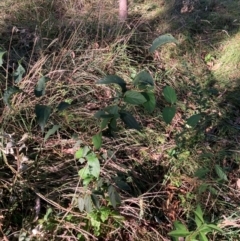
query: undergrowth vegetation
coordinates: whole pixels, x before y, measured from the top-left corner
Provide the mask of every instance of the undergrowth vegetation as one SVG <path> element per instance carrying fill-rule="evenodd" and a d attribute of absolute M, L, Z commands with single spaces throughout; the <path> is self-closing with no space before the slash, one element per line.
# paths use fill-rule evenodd
<path fill-rule="evenodd" d="M 135 240 L 212 241 L 216 240 L 237 241 L 240 237 L 240 149 L 240 86 L 239 4 L 237 0 L 145 1 L 129 1 L 129 17 L 125 23 L 118 23 L 118 1 L 41 0 L 5 1 L 0 2 L 0 124 L 0 240 Z"/>

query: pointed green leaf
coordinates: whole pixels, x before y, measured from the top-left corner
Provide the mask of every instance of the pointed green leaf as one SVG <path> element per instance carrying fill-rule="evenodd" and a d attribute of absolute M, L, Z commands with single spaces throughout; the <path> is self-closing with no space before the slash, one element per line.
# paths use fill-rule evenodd
<path fill-rule="evenodd" d="M 21 64 L 20 63 L 19 61 L 18 63 L 18 69 L 17 67 L 16 71 L 14 71 L 13 75 L 15 83 L 19 83 L 22 79 L 25 72 L 25 70 Z"/>
<path fill-rule="evenodd" d="M 5 51 L 0 50 L 0 68 L 2 66 L 3 62 L 3 55 L 7 52 Z"/>
<path fill-rule="evenodd" d="M 221 233 L 224 231 L 222 229 L 217 226 L 213 224 L 207 224 L 207 228 L 208 226 L 209 228 L 219 232 Z"/>
<path fill-rule="evenodd" d="M 145 89 L 148 85 L 149 86 L 153 87 L 154 85 L 154 81 L 151 75 L 146 71 L 142 71 L 136 75 L 133 81 L 134 85 L 141 89 Z"/>
<path fill-rule="evenodd" d="M 36 117 L 37 122 L 41 128 L 42 132 L 44 131 L 44 128 L 48 120 L 51 113 L 51 108 L 48 106 L 42 105 L 38 105 L 38 103 L 35 107 L 35 111 Z"/>
<path fill-rule="evenodd" d="M 144 103 L 143 104 L 144 108 L 149 112 L 151 112 L 149 113 L 153 112 L 156 106 L 156 99 L 154 93 L 150 92 L 142 92 L 142 95 L 148 100 Z"/>
<path fill-rule="evenodd" d="M 116 208 L 117 205 L 121 203 L 121 201 L 120 197 L 115 188 L 111 185 L 108 187 L 108 193 L 110 201 L 113 207 Z"/>
<path fill-rule="evenodd" d="M 163 93 L 165 100 L 171 104 L 175 104 L 177 100 L 176 92 L 175 91 L 172 87 L 168 86 L 167 86 L 163 89 Z"/>
<path fill-rule="evenodd" d="M 84 197 L 84 206 L 87 213 L 90 213 L 92 210 L 93 209 L 92 204 L 92 200 L 90 195 L 86 194 Z"/>
<path fill-rule="evenodd" d="M 4 103 L 10 107 L 11 107 L 11 105 L 10 100 L 13 95 L 17 93 L 22 92 L 22 90 L 15 86 L 11 86 L 13 87 L 8 87 L 7 91 L 6 89 L 3 96 L 3 99 Z"/>
<path fill-rule="evenodd" d="M 92 137 L 92 141 L 96 150 L 100 149 L 102 145 L 102 133 L 99 133 L 97 134 Z"/>
<path fill-rule="evenodd" d="M 40 97 L 44 95 L 45 94 L 45 90 L 46 84 L 50 79 L 50 78 L 44 76 L 42 77 L 38 80 L 38 82 L 35 87 L 34 92 L 34 93 L 36 97 Z"/>
<path fill-rule="evenodd" d="M 223 170 L 219 165 L 215 165 L 215 171 L 218 176 L 221 180 L 228 181 L 228 180 L 227 176 Z"/>
<path fill-rule="evenodd" d="M 94 176 L 94 177 L 99 178 L 100 172 L 100 164 L 98 159 L 95 153 L 91 153 L 86 156 L 86 157 L 88 164 L 89 173 Z"/>
<path fill-rule="evenodd" d="M 200 232 L 199 233 L 199 241 L 208 241 L 208 239 L 206 235 L 204 233 Z"/>
<path fill-rule="evenodd" d="M 137 121 L 136 120 L 130 113 L 125 111 L 122 111 L 118 114 L 120 114 L 120 117 L 122 121 L 126 124 L 126 126 L 132 129 L 140 130 L 141 128 Z"/>
<path fill-rule="evenodd" d="M 82 211 L 83 213 L 84 207 L 84 199 L 80 197 L 78 199 L 78 207 L 81 213 Z"/>
<path fill-rule="evenodd" d="M 166 35 L 162 35 L 157 38 L 153 41 L 152 45 L 149 50 L 150 53 L 152 53 L 159 47 L 167 43 L 173 43 L 177 44 L 179 42 L 170 34 L 164 34 Z"/>
<path fill-rule="evenodd" d="M 176 108 L 174 107 L 166 107 L 163 109 L 163 113 L 162 113 L 164 121 L 168 124 L 170 124 L 176 113 Z"/>
<path fill-rule="evenodd" d="M 44 142 L 46 142 L 49 137 L 54 134 L 55 134 L 55 133 L 60 127 L 60 125 L 55 125 L 49 130 L 48 131 L 45 136 L 44 138 Z"/>
<path fill-rule="evenodd" d="M 187 119 L 187 124 L 192 127 L 195 127 L 201 118 L 201 114 L 196 114 Z"/>
<path fill-rule="evenodd" d="M 198 228 L 204 223 L 203 214 L 202 210 L 200 206 L 201 205 L 197 205 L 197 207 L 195 211 L 194 210 L 195 216 L 195 222 Z"/>
<path fill-rule="evenodd" d="M 109 75 L 107 76 L 106 76 L 102 79 L 98 81 L 97 80 L 97 84 L 118 84 L 122 89 L 122 91 L 123 93 L 127 91 L 126 84 L 126 83 L 123 79 L 116 75 Z"/>
<path fill-rule="evenodd" d="M 125 102 L 130 104 L 139 105 L 145 103 L 147 101 L 145 97 L 139 92 L 135 91 L 127 91 L 124 96 L 124 100 Z"/>
<path fill-rule="evenodd" d="M 187 227 L 185 225 L 178 221 L 174 221 L 173 226 L 174 224 L 175 229 L 184 231 L 188 231 Z"/>
<path fill-rule="evenodd" d="M 191 234 L 191 232 L 183 230 L 176 230 L 169 232 L 168 235 L 174 237 L 186 237 Z"/>

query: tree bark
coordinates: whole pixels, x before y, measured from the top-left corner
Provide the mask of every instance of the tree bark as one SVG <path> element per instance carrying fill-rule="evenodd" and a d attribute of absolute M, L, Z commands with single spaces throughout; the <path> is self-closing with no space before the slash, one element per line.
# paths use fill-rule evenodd
<path fill-rule="evenodd" d="M 120 22 L 122 22 L 126 21 L 128 13 L 128 11 L 127 0 L 119 0 L 119 18 Z"/>

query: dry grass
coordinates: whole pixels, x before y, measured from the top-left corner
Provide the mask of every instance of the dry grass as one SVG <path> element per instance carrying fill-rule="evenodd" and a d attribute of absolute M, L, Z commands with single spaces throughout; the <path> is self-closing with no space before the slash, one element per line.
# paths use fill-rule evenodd
<path fill-rule="evenodd" d="M 238 46 L 239 33 L 226 41 L 218 24 L 218 14 L 224 15 L 230 22 L 229 14 L 234 9 L 232 5 L 224 10 L 227 0 L 212 6 L 208 17 L 202 8 L 210 5 L 210 1 L 195 5 L 195 10 L 187 14 L 180 14 L 181 5 L 173 1 L 144 1 L 144 3 L 131 3 L 129 24 L 121 25 L 117 22 L 117 7 L 115 1 L 79 1 L 75 0 L 57 1 L 26 0 L 19 2 L 9 0 L 0 3 L 0 24 L 1 28 L 0 47 L 8 51 L 0 72 L 1 99 L 0 108 L 1 131 L 10 134 L 14 133 L 11 141 L 17 142 L 14 155 L 1 155 L 0 182 L 0 231 L 4 240 L 17 240 L 20 236 L 30 240 L 171 240 L 167 233 L 172 230 L 173 221 L 180 220 L 192 229 L 191 214 L 198 202 L 202 205 L 207 220 L 221 223 L 226 233 L 225 237 L 209 236 L 209 240 L 237 240 L 239 233 L 236 228 L 239 200 L 239 190 L 236 185 L 239 175 L 239 129 L 238 91 L 239 73 L 232 68 L 237 68 L 239 58 L 235 50 Z M 101 223 L 101 234 L 97 237 L 89 214 L 79 211 L 76 198 L 92 192 L 96 182 L 87 188 L 83 187 L 77 172 L 83 167 L 73 156 L 80 146 L 92 146 L 92 137 L 98 130 L 98 122 L 93 116 L 96 111 L 110 104 L 110 99 L 115 93 L 114 88 L 95 85 L 96 81 L 108 74 L 117 74 L 123 78 L 131 85 L 131 75 L 146 68 L 154 76 L 158 107 L 151 116 L 137 107 L 131 110 L 144 128 L 144 132 L 138 133 L 121 127 L 116 139 L 105 137 L 101 151 L 95 151 L 101 162 L 101 176 L 105 182 L 115 183 L 123 202 L 116 210 L 111 209 L 111 214 L 107 220 Z M 161 109 L 164 105 L 161 89 L 167 84 L 173 86 L 178 94 L 178 112 L 171 125 L 166 126 L 162 119 Z M 44 136 L 36 122 L 34 111 L 35 104 L 50 105 L 53 111 L 45 128 L 45 132 L 57 123 L 62 127 L 44 143 Z M 18 86 L 24 91 L 13 96 L 11 109 L 3 103 L 2 98 L 5 89 L 12 85 L 11 73 L 21 58 L 26 73 Z M 155 36 L 171 31 L 181 44 L 177 47 L 167 46 L 151 56 L 146 51 Z M 195 130 L 184 128 L 185 119 L 193 114 L 202 111 L 204 119 Z M 46 94 L 40 98 L 35 97 L 34 88 L 39 78 L 44 75 L 52 79 L 47 83 Z M 218 75 L 237 81 L 228 91 L 223 91 L 224 87 L 219 88 Z M 221 165 L 228 175 L 229 182 L 221 183 L 214 170 L 215 163 Z M 55 109 L 62 100 L 72 103 L 71 107 L 60 113 Z M 19 141 L 25 133 L 29 136 L 24 142 L 28 148 L 23 152 L 19 151 Z M 208 169 L 205 179 L 197 179 L 195 173 L 199 168 Z M 3 150 L 11 136 L 1 136 Z M 117 187 L 116 178 L 128 186 L 124 189 Z M 209 53 L 213 54 L 212 63 L 206 62 L 205 57 Z M 101 198 L 102 207 L 109 207 L 108 199 Z M 196 16 L 202 16 L 202 25 L 197 25 Z M 228 31 L 236 32 L 236 26 L 229 25 Z M 26 171 L 20 172 L 20 165 L 25 165 Z M 219 69 L 213 69 L 218 62 L 222 64 Z M 220 54 L 216 59 L 215 53 Z"/>

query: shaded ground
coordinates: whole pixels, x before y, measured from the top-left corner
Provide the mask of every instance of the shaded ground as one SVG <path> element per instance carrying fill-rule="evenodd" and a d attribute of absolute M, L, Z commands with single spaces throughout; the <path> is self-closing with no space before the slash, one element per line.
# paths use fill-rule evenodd
<path fill-rule="evenodd" d="M 122 203 L 117 212 L 126 218 L 120 226 L 113 216 L 102 224 L 103 230 L 100 236 L 103 240 L 171 240 L 167 233 L 172 230 L 172 222 L 178 219 L 192 228 L 193 224 L 190 218 L 198 202 L 202 205 L 207 221 L 223 223 L 223 216 L 235 224 L 225 226 L 225 236 L 210 236 L 208 240 L 238 240 L 239 210 L 239 188 L 236 183 L 239 179 L 239 133 L 240 129 L 239 112 L 239 56 L 236 52 L 239 48 L 239 1 L 194 1 L 189 5 L 184 5 L 179 1 L 147 1 L 130 3 L 130 17 L 127 26 L 117 26 L 116 5 L 98 2 L 77 4 L 77 1 L 67 1 L 61 5 L 53 1 L 24 1 L 20 3 L 4 2 L 5 15 L 1 15 L 2 34 L 0 38 L 0 46 L 9 53 L 5 58 L 4 67 L 11 74 L 20 58 L 27 72 L 20 86 L 25 92 L 14 96 L 12 100 L 14 111 L 5 106 L 1 100 L 1 127 L 3 131 L 10 134 L 14 132 L 14 141 L 18 142 L 24 133 L 29 133 L 27 156 L 31 159 L 27 163 L 27 172 L 20 174 L 15 159 L 20 160 L 16 154 L 1 159 L 1 232 L 5 239 L 13 240 L 20 235 L 33 238 L 32 230 L 36 229 L 43 234 L 42 240 L 77 240 L 78 234 L 82 233 L 86 240 L 98 240 L 92 236 L 94 228 L 89 223 L 89 218 L 85 213 L 81 213 L 73 201 L 75 195 L 82 196 L 87 192 L 79 182 L 78 172 L 82 165 L 74 159 L 75 145 L 80 140 L 82 145 L 91 145 L 91 137 L 99 130 L 96 121 L 92 116 L 96 111 L 109 103 L 109 98 L 115 94 L 115 89 L 95 85 L 96 81 L 106 74 L 118 74 L 131 84 L 131 75 L 145 68 L 151 73 L 156 82 L 157 108 L 151 116 L 136 108 L 132 110 L 138 120 L 144 127 L 144 132 L 140 135 L 134 131 L 124 130 L 121 126 L 117 139 L 104 138 L 104 146 L 98 154 L 102 164 L 101 177 L 119 187 Z M 75 105 L 61 114 L 54 112 L 51 117 L 47 129 L 54 124 L 61 124 L 61 130 L 43 143 L 42 133 L 36 123 L 34 113 L 34 107 L 36 103 L 46 104 L 55 107 L 63 100 L 72 101 Z M 166 126 L 162 120 L 161 111 L 165 104 L 162 95 L 162 88 L 166 85 L 174 86 L 178 95 L 178 112 L 171 125 Z M 168 45 L 151 55 L 146 52 L 153 39 L 159 35 L 168 32 L 172 33 L 180 42 L 179 47 Z M 47 75 L 52 79 L 46 91 L 46 96 L 37 101 L 32 90 L 41 75 Z M 194 130 L 185 127 L 185 119 L 195 113 L 202 113 L 202 120 Z M 13 84 L 10 76 L 6 78 L 6 71 L 1 68 L 1 98 L 7 85 Z M 221 181 L 214 168 L 218 164 L 226 174 L 229 181 Z M 53 208 L 48 217 L 44 216 L 49 208 Z M 102 156 L 111 150 L 105 161 Z M 39 202 L 41 206 L 40 211 L 36 208 Z M 125 189 L 121 187 L 120 183 L 125 183 Z M 39 222 L 44 227 L 39 229 Z"/>

